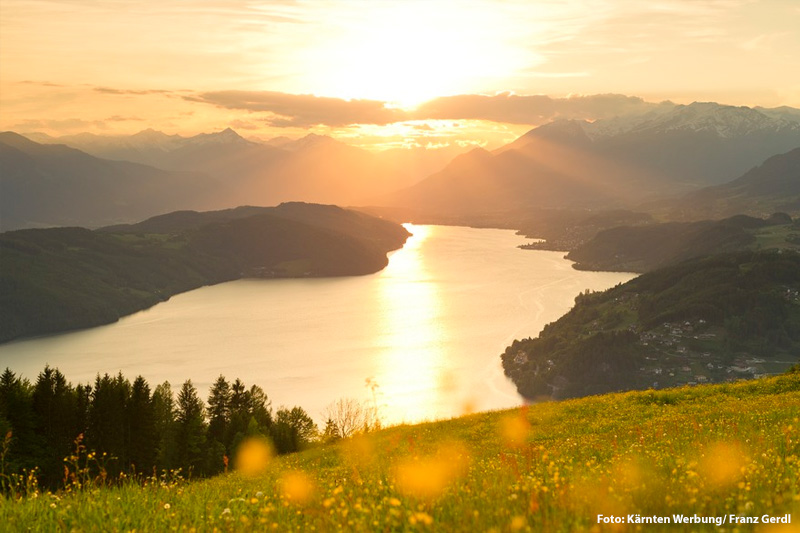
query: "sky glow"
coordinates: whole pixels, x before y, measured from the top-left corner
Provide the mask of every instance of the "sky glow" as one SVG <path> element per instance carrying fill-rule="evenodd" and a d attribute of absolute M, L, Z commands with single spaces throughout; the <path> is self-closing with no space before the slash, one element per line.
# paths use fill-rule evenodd
<path fill-rule="evenodd" d="M 127 134 L 150 128 L 188 135 L 232 127 L 247 135 L 265 138 L 281 135 L 300 136 L 309 131 L 346 138 L 366 146 L 414 144 L 425 147 L 443 142 L 500 142 L 554 117 L 530 114 L 526 99 L 506 99 L 507 111 L 502 119 L 481 116 L 469 95 L 568 96 L 606 94 L 637 96 L 648 102 L 714 101 L 735 105 L 800 107 L 800 4 L 792 0 L 684 0 L 458 1 L 323 1 L 186 0 L 170 2 L 148 0 L 4 0 L 0 13 L 0 128 L 23 132 L 40 131 L 55 135 L 83 132 Z M 448 103 L 448 113 L 442 113 L 440 103 Z M 527 118 L 507 122 L 514 115 Z"/>

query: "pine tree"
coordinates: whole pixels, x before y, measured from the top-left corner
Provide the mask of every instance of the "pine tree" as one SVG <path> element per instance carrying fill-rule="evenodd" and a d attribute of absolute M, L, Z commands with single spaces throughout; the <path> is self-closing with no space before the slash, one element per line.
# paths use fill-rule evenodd
<path fill-rule="evenodd" d="M 178 396 L 176 418 L 176 437 L 178 464 L 189 475 L 201 475 L 205 473 L 203 468 L 206 458 L 204 452 L 204 448 L 206 441 L 206 428 L 204 418 L 204 405 L 190 379 L 183 384 Z"/>
<path fill-rule="evenodd" d="M 212 387 L 210 391 L 208 402 L 208 408 L 209 426 L 208 433 L 209 439 L 224 444 L 230 420 L 231 386 L 221 374 Z"/>
<path fill-rule="evenodd" d="M 157 471 L 176 469 L 177 454 L 176 441 L 175 402 L 170 383 L 166 381 L 156 387 L 152 396 L 152 401 L 155 439 L 155 462 Z"/>
<path fill-rule="evenodd" d="M 276 413 L 276 419 L 271 432 L 277 451 L 282 454 L 299 451 L 305 448 L 316 439 L 318 431 L 313 419 L 300 407 L 295 407 L 290 410 L 286 408 L 279 409 Z"/>
<path fill-rule="evenodd" d="M 6 473 L 21 472 L 23 468 L 30 470 L 36 466 L 36 459 L 39 448 L 34 426 L 34 417 L 32 407 L 32 396 L 33 388 L 29 382 L 18 377 L 8 367 L 0 377 L 0 401 L 4 414 L 5 425 L 0 438 L 5 438 L 10 430 L 11 438 L 9 454 L 6 458 Z"/>
<path fill-rule="evenodd" d="M 326 421 L 325 427 L 321 435 L 321 441 L 325 443 L 333 443 L 341 440 L 340 431 L 336 423 L 333 419 L 329 418 Z"/>
<path fill-rule="evenodd" d="M 76 408 L 76 429 L 78 435 L 82 434 L 85 436 L 88 430 L 89 424 L 89 414 L 91 405 L 92 389 L 91 385 L 87 384 L 83 385 L 78 384 L 75 388 Z"/>
<path fill-rule="evenodd" d="M 271 403 L 262 388 L 254 384 L 248 392 L 249 408 L 250 417 L 256 420 L 260 430 L 263 434 L 267 434 L 273 422 L 272 418 Z"/>
<path fill-rule="evenodd" d="M 117 474 L 128 461 L 129 433 L 126 412 L 126 406 L 130 397 L 130 383 L 120 374 L 113 378 L 106 374 L 101 378 L 98 374 L 92 393 L 92 399 L 89 411 L 89 421 L 86 444 L 89 449 L 97 452 L 100 457 L 106 457 L 104 467 L 113 475 Z"/>
<path fill-rule="evenodd" d="M 35 428 L 40 446 L 39 463 L 43 482 L 49 486 L 55 486 L 61 478 L 63 458 L 69 455 L 76 433 L 76 404 L 73 390 L 60 370 L 47 367 L 39 374 L 32 396 L 32 404 Z"/>
<path fill-rule="evenodd" d="M 251 403 L 248 392 L 243 382 L 238 377 L 231 386 L 230 404 L 229 413 L 229 422 L 224 442 L 226 450 L 233 456 L 237 447 L 246 434 L 247 429 L 251 415 Z"/>
<path fill-rule="evenodd" d="M 153 404 L 149 386 L 143 376 L 138 376 L 134 381 L 132 386 L 130 400 L 127 405 L 127 415 L 129 435 L 129 463 L 136 472 L 147 473 L 151 472 L 155 465 L 156 440 Z"/>

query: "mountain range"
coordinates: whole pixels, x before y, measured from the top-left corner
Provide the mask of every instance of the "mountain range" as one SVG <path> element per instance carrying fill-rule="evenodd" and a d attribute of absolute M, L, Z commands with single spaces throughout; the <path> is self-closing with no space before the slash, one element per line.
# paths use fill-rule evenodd
<path fill-rule="evenodd" d="M 215 193 L 222 187 L 217 179 L 203 173 L 165 170 L 137 163 L 100 159 L 65 145 L 43 145 L 11 132 L 0 133 L 0 224 L 3 230 L 40 226 L 99 225 L 138 219 L 176 209 L 198 209 L 209 208 L 217 201 Z"/>
<path fill-rule="evenodd" d="M 761 164 L 751 169 L 733 181 L 721 185 L 708 187 L 665 203 L 669 206 L 669 217 L 674 218 L 702 218 L 730 216 L 737 213 L 744 213 L 761 216 L 777 211 L 796 212 L 800 211 L 800 147 L 785 153 L 772 156 Z"/>
<path fill-rule="evenodd" d="M 422 213 L 427 222 L 475 221 L 513 212 L 524 213 L 551 209 L 645 209 L 654 199 L 683 194 L 667 209 L 672 217 L 681 218 L 680 208 L 710 201 L 739 208 L 735 199 L 767 194 L 760 183 L 773 171 L 771 197 L 796 196 L 785 203 L 787 212 L 797 203 L 793 149 L 800 147 L 800 111 L 790 108 L 769 109 L 727 106 L 714 103 L 696 103 L 688 105 L 663 105 L 642 113 L 594 121 L 558 120 L 535 128 L 511 143 L 492 151 L 477 147 L 463 154 L 464 148 L 367 151 L 327 137 L 312 134 L 300 139 L 276 138 L 265 142 L 244 138 L 232 130 L 186 137 L 148 130 L 127 137 L 86 134 L 55 138 L 39 134 L 28 134 L 29 139 L 10 132 L 0 134 L 0 221 L 3 229 L 72 224 L 92 227 L 129 222 L 176 209 L 221 209 L 236 205 L 271 205 L 290 200 L 383 207 L 393 211 Z M 786 152 L 786 158 L 765 160 Z"/>
<path fill-rule="evenodd" d="M 770 157 L 800 147 L 800 116 L 788 111 L 766 113 L 753 108 L 726 106 L 714 103 L 696 103 L 660 109 L 643 114 L 595 121 L 560 120 L 535 128 L 511 143 L 492 152 L 477 149 L 455 159 L 441 171 L 410 187 L 385 198 L 384 204 L 461 215 L 502 210 L 565 207 L 617 207 L 637 205 L 653 197 L 684 192 L 724 183 L 741 175 Z"/>
<path fill-rule="evenodd" d="M 323 135 L 309 134 L 299 139 L 278 138 L 265 142 L 245 138 L 229 128 L 222 131 L 187 137 L 149 130 L 128 136 L 105 136 L 86 133 L 56 138 L 41 134 L 25 134 L 31 140 L 44 144 L 65 144 L 98 158 L 139 163 L 171 171 L 200 172 L 225 185 L 218 207 L 254 203 L 269 205 L 295 200 L 348 205 L 367 203 L 369 199 L 409 185 L 438 170 L 464 149 L 458 146 L 434 149 L 392 149 L 376 153 L 352 146 Z"/>

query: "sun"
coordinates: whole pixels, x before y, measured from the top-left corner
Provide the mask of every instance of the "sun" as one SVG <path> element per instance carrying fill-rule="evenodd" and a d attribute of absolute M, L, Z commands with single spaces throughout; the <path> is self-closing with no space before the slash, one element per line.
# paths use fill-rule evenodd
<path fill-rule="evenodd" d="M 507 75 L 520 65 L 519 53 L 504 40 L 503 19 L 487 16 L 486 11 L 470 9 L 466 2 L 457 10 L 447 3 L 431 2 L 416 2 L 397 4 L 375 2 L 367 4 L 356 4 L 362 9 L 343 18 L 340 12 L 336 30 L 304 51 L 304 59 L 311 66 L 305 75 L 308 84 L 323 94 L 351 99 L 358 98 L 382 100 L 403 108 L 410 108 L 438 96 L 476 91 Z"/>

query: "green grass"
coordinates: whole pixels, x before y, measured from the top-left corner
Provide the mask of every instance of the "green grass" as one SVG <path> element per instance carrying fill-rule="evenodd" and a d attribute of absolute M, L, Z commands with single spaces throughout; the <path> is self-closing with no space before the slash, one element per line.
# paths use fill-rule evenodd
<path fill-rule="evenodd" d="M 597 515 L 627 515 L 772 516 L 792 514 L 793 528 L 800 522 L 800 373 L 755 381 L 657 391 L 632 392 L 535 405 L 520 410 L 475 414 L 448 421 L 393 427 L 365 436 L 273 460 L 261 474 L 247 478 L 237 472 L 198 482 L 158 483 L 47 494 L 16 501 L 0 499 L 0 524 L 11 530 L 56 531 L 335 531 L 339 530 L 372 531 L 577 531 L 610 528 L 597 525 Z M 661 527 L 670 531 L 724 530 L 759 531 L 758 526 L 671 525 Z M 633 524 L 619 530 L 637 530 Z"/>

